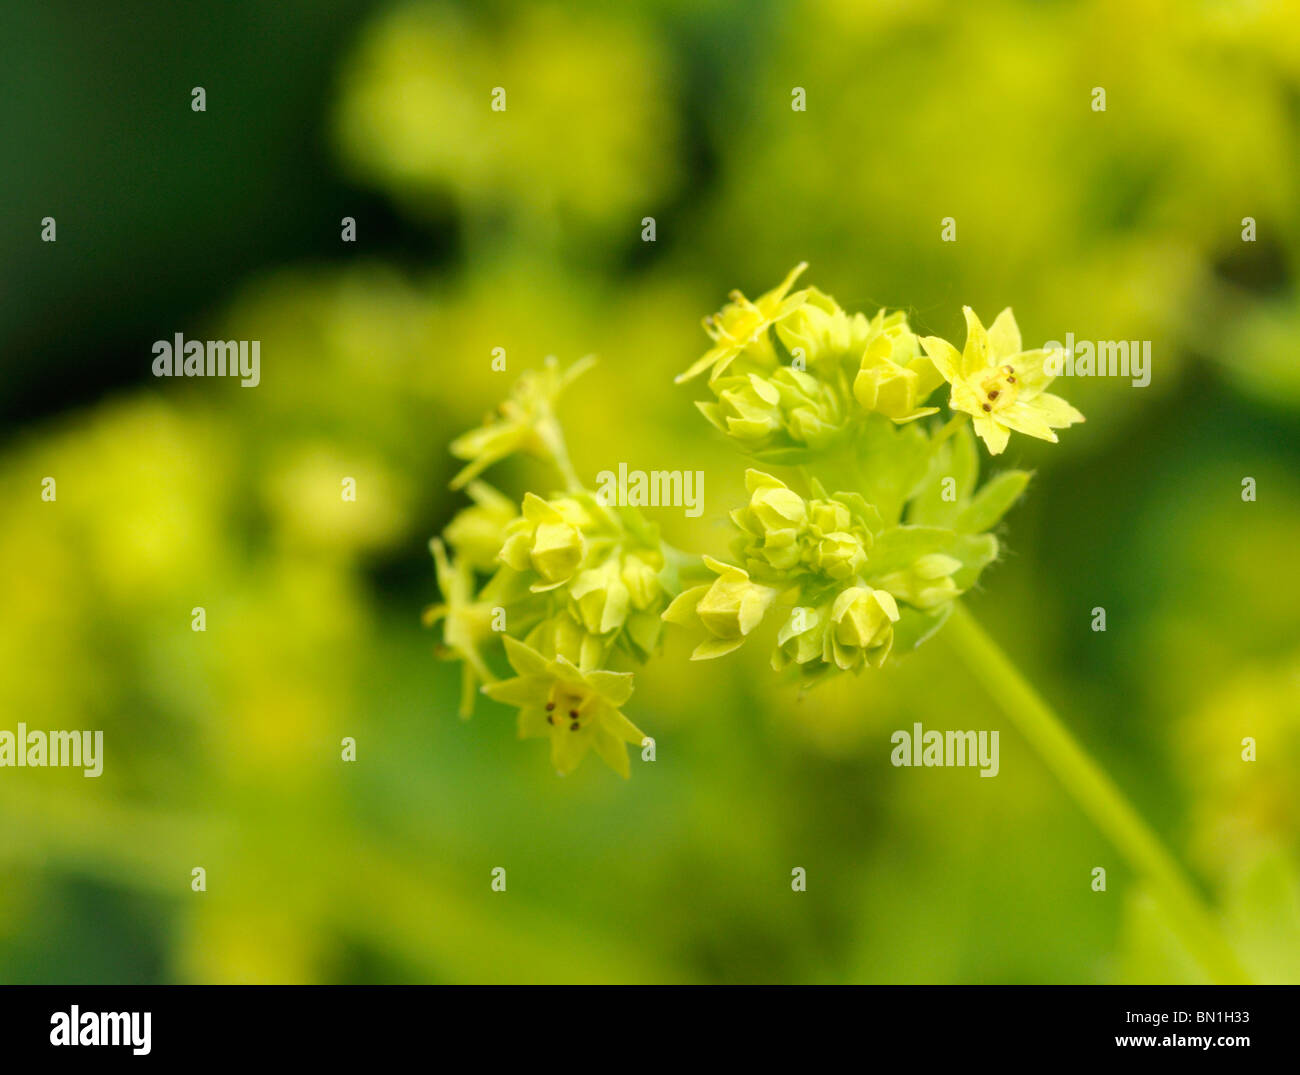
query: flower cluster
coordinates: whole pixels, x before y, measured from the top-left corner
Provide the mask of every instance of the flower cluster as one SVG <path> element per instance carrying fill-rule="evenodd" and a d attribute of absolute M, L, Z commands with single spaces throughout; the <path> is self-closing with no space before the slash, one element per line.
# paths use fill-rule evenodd
<path fill-rule="evenodd" d="M 752 303 L 737 291 L 724 309 L 704 322 L 715 344 L 678 381 L 707 372 L 712 399 L 697 404 L 707 418 L 752 457 L 769 463 L 798 464 L 803 492 L 761 469 L 747 471 L 748 504 L 731 514 L 739 533 L 731 563 L 705 558 L 716 579 L 680 593 L 663 615 L 670 622 L 702 629 L 693 659 L 718 657 L 739 648 L 775 608 L 781 610 L 771 662 L 777 670 L 793 667 L 805 682 L 833 673 L 880 666 L 893 650 L 912 649 L 939 628 L 957 599 L 998 555 L 998 540 L 990 531 L 1024 488 L 1028 474 L 1006 471 L 975 491 L 978 465 L 971 427 L 993 455 L 1004 450 L 1011 429 L 1055 442 L 1054 430 L 1082 420 L 1081 413 L 1047 392 L 1046 351 L 1025 351 L 1011 310 L 1002 311 L 987 331 L 969 307 L 964 352 L 936 337 L 917 337 L 903 312 L 849 313 L 816 287 L 790 292 L 805 266 L 800 265 L 775 289 Z M 932 431 L 916 421 L 939 412 L 927 398 L 947 381 L 953 420 Z M 850 490 L 828 494 L 822 480 L 841 482 Z"/>
<path fill-rule="evenodd" d="M 646 663 L 659 648 L 662 621 L 691 628 L 699 637 L 692 659 L 716 658 L 737 650 L 765 624 L 771 625 L 771 665 L 808 685 L 829 675 L 875 668 L 928 639 L 1000 552 L 994 529 L 1029 481 L 1026 471 L 1006 470 L 979 484 L 977 435 L 992 456 L 1003 452 L 1012 430 L 1055 443 L 1056 430 L 1084 420 L 1072 406 L 1047 391 L 1046 350 L 1024 350 L 1013 315 L 1004 309 L 988 328 L 966 307 L 967 337 L 962 351 L 936 336 L 917 337 L 903 312 L 849 313 L 816 287 L 793 289 L 805 266 L 799 264 L 780 285 L 752 302 L 739 292 L 704 324 L 712 345 L 677 381 L 706 374 L 711 398 L 696 404 L 709 421 L 764 467 L 792 467 L 784 478 L 754 467 L 746 471 L 747 502 L 730 513 L 736 532 L 729 559 L 690 557 L 666 544 L 635 508 L 613 507 L 581 485 L 566 453 L 554 404 L 584 363 L 562 372 L 554 364 L 522 378 L 496 416 L 452 443 L 452 452 L 468 464 L 452 483 L 472 499 L 432 545 L 442 600 L 426 617 L 442 625 L 441 653 L 463 663 L 462 713 L 471 708 L 475 688 L 517 709 L 520 736 L 548 736 L 555 768 L 567 774 L 592 750 L 625 777 L 629 771 L 626 745 L 645 738 L 621 711 L 633 691 L 630 667 Z M 528 492 L 519 505 L 476 478 L 486 467 L 518 451 L 553 462 L 564 488 L 545 497 Z M 928 400 L 945 383 L 951 416 L 946 423 L 923 421 L 940 410 Z M 497 677 L 506 662 L 515 675 Z"/>
<path fill-rule="evenodd" d="M 440 655 L 462 662 L 462 716 L 470 716 L 477 690 L 517 708 L 520 737 L 549 736 L 556 771 L 568 774 L 591 749 L 625 777 L 630 770 L 624 743 L 640 744 L 645 737 L 620 710 L 632 693 L 632 674 L 615 670 L 615 665 L 642 663 L 657 648 L 668 595 L 661 580 L 666 557 L 657 532 L 634 508 L 610 507 L 590 491 L 575 485 L 546 497 L 527 492 L 519 506 L 479 479 L 466 485 L 471 501 L 431 543 L 442 602 L 426 611 L 426 623 L 441 625 Z M 515 452 L 530 452 L 553 462 L 563 478 L 570 468 L 553 405 L 581 366 L 562 373 L 553 366 L 523 376 L 500 413 L 453 444 L 453 452 L 470 463 L 452 485 Z M 505 661 L 517 675 L 502 679 L 495 672 Z"/>
<path fill-rule="evenodd" d="M 911 331 L 904 311 L 848 314 L 830 297 L 813 286 L 790 292 L 806 265 L 801 263 L 774 289 L 753 302 L 737 291 L 723 310 L 703 320 L 714 345 L 676 380 L 681 383 L 708 371 L 713 400 L 696 403 L 709 421 L 757 458 L 775 462 L 796 462 L 811 458 L 849 432 L 865 414 L 878 414 L 900 424 L 937 413 L 938 408 L 923 403 L 945 381 L 951 386 L 949 407 L 973 416 L 975 429 L 993 455 L 1005 449 L 1010 429 L 1055 442 L 1055 430 L 1084 420 L 1082 415 L 1062 399 L 1044 391 L 1052 379 L 1044 370 L 1049 350 L 1025 350 L 1011 309 L 1004 309 L 987 330 L 972 309 L 964 306 L 968 336 L 962 353 L 939 337 L 918 337 Z"/>

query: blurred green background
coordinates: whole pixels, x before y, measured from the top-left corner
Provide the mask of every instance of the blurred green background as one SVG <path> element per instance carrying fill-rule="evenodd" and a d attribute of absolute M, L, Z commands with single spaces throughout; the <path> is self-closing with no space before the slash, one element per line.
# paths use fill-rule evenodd
<path fill-rule="evenodd" d="M 0 18 L 0 565 L 0 726 L 105 730 L 105 772 L 0 769 L 0 982 L 1085 982 L 1198 980 L 1130 873 L 946 649 L 942 635 L 900 665 L 798 696 L 772 678 L 760 647 L 701 667 L 677 637 L 639 679 L 628 713 L 659 745 L 627 784 L 594 763 L 559 781 L 538 744 L 516 741 L 512 711 L 486 702 L 468 723 L 456 717 L 457 667 L 436 661 L 419 613 L 436 595 L 426 543 L 460 505 L 445 447 L 545 356 L 601 356 L 562 410 L 577 467 L 706 470 L 705 516 L 655 511 L 670 541 L 695 552 L 724 552 L 745 466 L 671 382 L 706 346 L 699 322 L 734 286 L 756 295 L 807 258 L 809 278 L 849 308 L 905 307 L 917 329 L 960 340 L 962 303 L 986 316 L 1012 304 L 1027 339 L 1151 339 L 1152 384 L 1075 379 L 1060 388 L 1089 418 L 1054 447 L 1017 437 L 1004 459 L 1038 474 L 1003 530 L 1007 551 L 969 603 L 1192 871 L 1259 980 L 1300 982 L 1300 564 L 1300 202 L 1300 22 L 1291 3 L 1172 0 L 938 2 L 320 3 L 6 4 Z M 1001 728 L 1001 776 L 889 766 L 889 733 L 918 720 L 933 728 Z M 150 345 L 173 335 L 261 340 L 262 385 L 153 379 Z M 507 463 L 488 476 L 519 496 L 541 472 Z M 358 503 L 340 501 L 341 476 L 357 477 Z M 57 218 L 58 243 L 38 241 L 45 215 Z M 356 218 L 358 242 L 340 242 L 341 217 Z M 956 218 L 958 242 L 939 242 L 942 218 Z M 356 737 L 358 761 L 340 761 L 341 737 Z M 58 502 L 40 500 L 42 477 L 57 478 Z M 487 107 L 494 86 L 508 91 L 505 114 Z M 1240 760 L 1245 735 L 1258 739 L 1258 762 Z M 190 631 L 192 607 L 207 609 L 207 632 Z M 192 867 L 207 869 L 207 892 L 190 891 Z M 1108 632 L 1091 631 L 1093 607 L 1107 608 Z"/>

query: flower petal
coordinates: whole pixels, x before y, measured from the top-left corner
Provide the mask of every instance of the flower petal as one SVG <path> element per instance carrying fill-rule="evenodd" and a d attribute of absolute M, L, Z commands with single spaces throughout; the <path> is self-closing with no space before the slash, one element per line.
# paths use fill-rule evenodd
<path fill-rule="evenodd" d="M 991 363 L 991 353 L 988 335 L 981 321 L 971 307 L 964 305 L 963 310 L 967 325 L 967 337 L 961 360 L 960 369 L 963 377 L 969 377 L 988 368 Z"/>
<path fill-rule="evenodd" d="M 625 779 L 630 778 L 630 765 L 626 746 L 611 734 L 603 729 L 598 728 L 593 732 L 592 744 L 597 754 L 613 769 Z"/>
<path fill-rule="evenodd" d="M 1033 437 L 1055 443 L 1059 440 L 1038 408 L 1036 400 L 1030 403 L 1019 401 L 998 411 L 996 421 L 1011 429 Z"/>
<path fill-rule="evenodd" d="M 744 637 L 730 639 L 723 639 L 713 638 L 700 643 L 692 653 L 690 660 L 705 660 L 720 657 L 732 652 L 743 644 Z"/>
<path fill-rule="evenodd" d="M 921 345 L 937 370 L 945 380 L 951 383 L 959 378 L 960 354 L 953 345 L 938 337 L 930 336 L 920 338 Z"/>
<path fill-rule="evenodd" d="M 684 626 L 688 626 L 694 623 L 696 606 L 711 587 L 706 584 L 687 589 L 678 595 L 668 606 L 660 616 L 664 621 Z"/>
<path fill-rule="evenodd" d="M 544 737 L 553 731 L 546 712 L 543 708 L 529 707 L 520 710 L 517 719 L 517 726 L 518 734 L 520 739 Z"/>
<path fill-rule="evenodd" d="M 545 676 L 549 674 L 549 663 L 542 655 L 523 643 L 509 636 L 504 636 L 504 644 L 507 657 L 511 665 L 520 676 Z"/>
<path fill-rule="evenodd" d="M 601 726 L 611 734 L 625 742 L 638 746 L 646 739 L 645 734 L 635 725 L 618 709 L 611 707 L 602 707 L 598 718 Z"/>
<path fill-rule="evenodd" d="M 573 731 L 567 726 L 557 726 L 552 729 L 551 740 L 551 760 L 558 773 L 562 775 L 567 775 L 576 769 L 592 745 L 593 733 L 589 727 Z"/>
<path fill-rule="evenodd" d="M 550 686 L 553 681 L 549 677 L 535 676 L 522 676 L 483 685 L 482 692 L 497 701 L 517 707 L 543 706 L 547 700 Z"/>
<path fill-rule="evenodd" d="M 988 416 L 980 415 L 974 418 L 972 424 L 977 435 L 983 440 L 990 455 L 998 455 L 1005 449 L 1009 440 L 1009 430 Z"/>
<path fill-rule="evenodd" d="M 1061 397 L 1048 393 L 1041 393 L 1026 404 L 1036 408 L 1042 415 L 1047 424 L 1054 428 L 1064 428 L 1076 423 L 1085 422 L 1085 416 Z"/>
<path fill-rule="evenodd" d="M 634 677 L 632 673 L 618 673 L 610 671 L 599 670 L 587 674 L 586 678 L 591 687 L 603 698 L 615 707 L 625 704 L 633 692 Z"/>
<path fill-rule="evenodd" d="M 1022 350 L 1022 340 L 1020 331 L 1011 308 L 1007 307 L 1002 310 L 988 329 L 988 338 L 994 360 L 1000 361 L 1007 357 L 1020 354 Z"/>

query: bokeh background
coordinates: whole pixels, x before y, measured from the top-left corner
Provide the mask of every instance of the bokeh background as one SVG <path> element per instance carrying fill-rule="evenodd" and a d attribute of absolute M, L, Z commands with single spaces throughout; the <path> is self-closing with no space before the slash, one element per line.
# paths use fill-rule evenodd
<path fill-rule="evenodd" d="M 1038 472 L 1004 529 L 1007 552 L 969 603 L 1192 871 L 1260 981 L 1300 981 L 1300 467 L 1300 20 L 1286 0 L 626 2 L 80 4 L 3 4 L 0 34 L 0 727 L 104 729 L 106 772 L 0 769 L 0 980 L 8 982 L 1086 982 L 1199 980 L 1131 874 L 937 638 L 897 667 L 798 696 L 772 679 L 759 646 L 700 667 L 675 638 L 639 679 L 629 713 L 659 744 L 627 784 L 594 763 L 557 780 L 540 745 L 515 740 L 512 711 L 484 702 L 469 723 L 456 718 L 457 667 L 436 661 L 419 613 L 436 595 L 427 543 L 460 505 L 445 446 L 545 355 L 601 357 L 562 410 L 580 473 L 615 467 L 706 470 L 706 515 L 656 512 L 669 540 L 694 552 L 722 552 L 744 466 L 670 382 L 706 345 L 698 322 L 736 286 L 754 295 L 806 258 L 812 280 L 851 308 L 906 307 L 918 328 L 960 340 L 962 303 L 987 315 L 1012 304 L 1028 339 L 1151 339 L 1152 384 L 1076 379 L 1062 389 L 1089 417 L 1056 447 L 1015 438 L 1004 462 Z M 1001 776 L 889 766 L 889 733 L 918 719 L 929 727 L 1002 729 Z M 150 344 L 173 335 L 262 340 L 262 385 L 153 379 Z M 490 476 L 518 496 L 541 476 L 513 462 Z M 358 503 L 340 501 L 341 476 L 358 478 Z M 57 218 L 57 243 L 38 241 L 45 215 Z M 341 217 L 356 218 L 358 242 L 340 242 Z M 358 761 L 340 761 L 341 737 L 357 738 Z M 507 112 L 489 111 L 492 87 L 507 88 Z M 1258 738 L 1258 762 L 1240 760 L 1244 735 Z M 940 243 L 940 219 L 952 216 L 959 241 Z M 57 478 L 58 502 L 40 500 L 42 477 Z M 807 869 L 808 892 L 791 892 L 792 867 Z M 1109 869 L 1107 892 L 1090 890 L 1095 865 Z M 488 887 L 495 866 L 508 869 L 507 893 Z M 191 892 L 192 867 L 207 869 L 208 891 Z"/>

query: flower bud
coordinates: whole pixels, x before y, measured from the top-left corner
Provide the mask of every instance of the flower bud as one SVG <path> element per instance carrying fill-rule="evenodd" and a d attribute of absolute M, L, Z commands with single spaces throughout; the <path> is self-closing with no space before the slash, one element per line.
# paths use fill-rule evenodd
<path fill-rule="evenodd" d="M 566 610 L 562 610 L 536 624 L 525 639 L 528 645 L 540 651 L 566 659 L 576 667 L 585 670 L 599 666 L 603 656 L 603 647 L 600 639 L 591 633 Z"/>
<path fill-rule="evenodd" d="M 805 369 L 816 369 L 824 373 L 833 373 L 839 361 L 865 346 L 868 323 L 862 314 L 849 315 L 828 295 L 814 287 L 809 287 L 806 302 L 776 327 L 777 335 L 788 352 L 797 359 L 802 358 Z"/>
<path fill-rule="evenodd" d="M 830 635 L 834 662 L 842 669 L 852 669 L 867 663 L 878 668 L 888 655 L 893 642 L 893 624 L 900 617 L 892 594 L 866 586 L 854 586 L 846 589 L 837 596 L 832 606 Z"/>
<path fill-rule="evenodd" d="M 659 580 L 659 572 L 663 565 L 663 556 L 658 550 L 647 549 L 628 553 L 622 559 L 621 577 L 628 590 L 633 607 L 639 610 L 646 610 L 664 593 Z"/>
<path fill-rule="evenodd" d="M 859 537 L 847 531 L 837 531 L 826 535 L 811 545 L 805 556 L 807 564 L 814 570 L 832 579 L 845 580 L 859 573 L 867 564 L 867 557 L 863 542 Z"/>
<path fill-rule="evenodd" d="M 792 663 L 803 665 L 824 659 L 827 629 L 830 617 L 830 605 L 825 605 L 818 608 L 796 607 L 778 633 L 777 646 L 772 655 L 772 667 L 779 671 Z"/>
<path fill-rule="evenodd" d="M 717 396 L 717 402 L 697 402 L 697 407 L 714 426 L 748 447 L 755 448 L 763 446 L 782 430 L 782 414 L 780 406 L 780 393 L 761 377 L 751 374 L 747 376 L 722 378 L 712 386 Z"/>
<path fill-rule="evenodd" d="M 444 535 L 447 542 L 455 549 L 457 556 L 479 571 L 492 571 L 495 567 L 507 527 L 518 516 L 514 502 L 481 481 L 470 482 L 467 491 L 475 504 L 461 510 L 447 526 Z"/>
<path fill-rule="evenodd" d="M 619 557 L 614 554 L 598 566 L 581 572 L 570 587 L 569 594 L 574 603 L 577 616 L 587 631 L 596 634 L 603 634 L 622 626 L 627 617 L 630 601 L 630 590 L 624 581 Z"/>
<path fill-rule="evenodd" d="M 866 410 L 880 413 L 897 422 L 905 422 L 937 412 L 937 408 L 922 408 L 917 405 L 941 383 L 941 378 L 928 358 L 917 356 L 915 338 L 910 333 L 894 335 L 883 333 L 873 339 L 862 358 L 853 386 L 854 396 Z"/>
<path fill-rule="evenodd" d="M 567 498 L 549 502 L 530 493 L 525 496 L 522 516 L 507 527 L 507 536 L 500 553 L 501 559 L 509 566 L 518 571 L 534 570 L 542 579 L 531 588 L 538 592 L 560 586 L 571 579 L 581 563 L 586 551 L 586 542 L 581 528 L 591 522 L 584 508 L 576 501 Z"/>
<path fill-rule="evenodd" d="M 752 582 L 747 571 L 713 561 L 706 561 L 713 570 L 720 570 L 720 574 L 700 600 L 696 610 L 701 621 L 712 634 L 721 639 L 742 639 L 757 626 L 775 597 L 776 591 L 772 588 Z"/>
<path fill-rule="evenodd" d="M 875 579 L 876 583 L 899 599 L 919 609 L 930 609 L 960 595 L 961 591 L 951 575 L 962 567 L 962 562 L 948 555 L 936 553 L 920 556 L 909 568 Z"/>
<path fill-rule="evenodd" d="M 808 568 L 833 580 L 842 581 L 859 574 L 867 565 L 867 554 L 873 542 L 873 535 L 866 515 L 856 514 L 845 500 L 848 494 L 836 494 L 836 498 L 818 498 L 808 502 L 809 531 L 803 542 L 802 559 Z M 865 503 L 854 504 L 859 512 L 868 511 Z"/>
<path fill-rule="evenodd" d="M 742 547 L 746 562 L 756 566 L 764 565 L 778 571 L 786 571 L 796 566 L 802 558 L 798 540 L 806 526 L 807 506 L 803 498 L 773 476 L 751 468 L 746 474 L 746 484 L 752 496 L 746 507 L 732 513 L 732 519 L 752 538 Z"/>
<path fill-rule="evenodd" d="M 844 417 L 838 396 L 832 387 L 810 374 L 790 367 L 782 367 L 769 379 L 779 395 L 784 431 L 795 444 L 815 448 L 824 447 L 844 426 Z"/>
<path fill-rule="evenodd" d="M 745 570 L 704 556 L 705 565 L 720 575 L 711 585 L 703 585 L 684 591 L 665 609 L 662 619 L 685 625 L 697 619 L 713 637 L 700 644 L 692 654 L 692 659 L 705 659 L 721 656 L 739 647 L 747 636 L 760 622 L 777 595 L 776 589 L 753 582 Z"/>
<path fill-rule="evenodd" d="M 751 373 L 721 378 L 710 385 L 717 398 L 716 402 L 698 402 L 697 406 L 713 425 L 737 440 L 750 452 L 758 452 L 770 448 L 824 447 L 843 428 L 844 417 L 838 395 L 830 385 L 807 373 L 788 367 L 781 367 L 766 375 Z"/>

